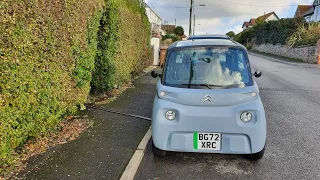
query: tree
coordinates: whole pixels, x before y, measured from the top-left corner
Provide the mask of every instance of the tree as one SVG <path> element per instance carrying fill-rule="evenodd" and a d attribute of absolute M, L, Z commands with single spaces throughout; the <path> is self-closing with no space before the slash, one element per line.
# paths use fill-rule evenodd
<path fill-rule="evenodd" d="M 184 34 L 184 30 L 182 26 L 177 26 L 174 30 L 174 34 L 176 34 L 178 36 L 183 36 Z"/>
<path fill-rule="evenodd" d="M 234 38 L 236 36 L 234 32 L 233 31 L 229 31 L 226 35 L 227 35 L 231 38 Z"/>

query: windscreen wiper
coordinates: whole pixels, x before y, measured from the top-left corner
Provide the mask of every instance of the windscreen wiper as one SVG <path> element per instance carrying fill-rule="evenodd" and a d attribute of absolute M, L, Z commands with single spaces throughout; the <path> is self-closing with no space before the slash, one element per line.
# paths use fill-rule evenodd
<path fill-rule="evenodd" d="M 207 89 L 212 89 L 212 87 L 218 87 L 222 88 L 225 86 L 217 85 L 213 85 L 209 84 L 211 85 L 207 84 L 183 84 L 181 85 L 195 86 L 203 86 L 209 88 Z"/>
<path fill-rule="evenodd" d="M 208 63 L 212 62 L 211 61 L 211 59 L 209 58 L 200 58 L 197 60 L 202 61 Z"/>
<path fill-rule="evenodd" d="M 190 88 L 193 76 L 194 75 L 193 68 L 194 64 L 193 66 L 193 62 L 192 58 L 190 58 L 191 62 L 190 69 L 190 74 L 188 88 Z M 194 52 L 193 56 L 195 56 L 196 53 Z"/>

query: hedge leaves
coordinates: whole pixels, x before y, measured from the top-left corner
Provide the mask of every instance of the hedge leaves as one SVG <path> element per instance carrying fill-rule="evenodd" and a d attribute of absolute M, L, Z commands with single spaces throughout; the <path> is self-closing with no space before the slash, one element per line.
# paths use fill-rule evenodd
<path fill-rule="evenodd" d="M 138 0 L 48 0 L 44 1 L 32 0 L 1 0 L 0 5 L 0 131 L 0 169 L 15 163 L 16 157 L 15 149 L 21 146 L 28 140 L 47 133 L 55 128 L 67 114 L 73 114 L 79 106 L 83 106 L 91 89 L 90 84 L 96 91 L 104 91 L 109 90 L 114 86 L 130 81 L 131 77 L 145 66 L 150 61 L 150 25 L 145 14 L 144 8 Z"/>

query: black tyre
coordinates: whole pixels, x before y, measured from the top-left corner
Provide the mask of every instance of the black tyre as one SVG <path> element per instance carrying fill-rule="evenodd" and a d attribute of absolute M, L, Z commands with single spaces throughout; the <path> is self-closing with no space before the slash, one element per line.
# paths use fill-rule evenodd
<path fill-rule="evenodd" d="M 166 155 L 166 151 L 159 149 L 155 146 L 153 142 L 152 143 L 152 149 L 154 156 L 159 157 L 164 157 Z"/>
<path fill-rule="evenodd" d="M 265 150 L 265 146 L 261 151 L 253 154 L 249 154 L 245 156 L 250 160 L 259 160 L 263 158 Z"/>

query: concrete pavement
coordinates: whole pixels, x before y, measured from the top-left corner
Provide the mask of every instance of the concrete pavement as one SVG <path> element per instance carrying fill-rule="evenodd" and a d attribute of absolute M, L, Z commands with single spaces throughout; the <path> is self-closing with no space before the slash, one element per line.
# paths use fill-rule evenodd
<path fill-rule="evenodd" d="M 89 109 L 81 113 L 88 116 L 94 123 L 93 127 L 84 132 L 77 140 L 52 148 L 44 154 L 31 159 L 28 166 L 25 171 L 21 172 L 18 177 L 24 179 L 41 179 L 48 180 L 81 179 L 85 180 L 100 179 L 116 180 L 120 178 L 138 145 L 151 125 L 150 121 L 143 120 L 131 117 L 109 113 L 103 110 Z M 105 106 L 105 108 L 112 109 L 126 113 L 134 114 L 149 117 L 151 117 L 152 104 L 156 89 L 156 85 L 157 79 L 153 79 L 149 74 L 141 77 L 134 82 L 134 88 L 129 89 L 121 96 L 111 103 Z"/>
<path fill-rule="evenodd" d="M 251 64 L 253 69 L 261 70 L 263 74 L 261 78 L 256 80 L 260 88 L 260 92 L 265 108 L 267 117 L 268 131 L 267 144 L 265 157 L 261 161 L 257 162 L 248 161 L 241 156 L 237 155 L 202 154 L 186 153 L 172 153 L 168 156 L 164 158 L 155 158 L 152 153 L 150 143 L 135 178 L 136 180 L 159 179 L 166 179 L 164 180 L 179 179 L 191 180 L 200 179 L 296 179 L 320 179 L 320 94 L 320 69 L 303 67 L 281 62 L 272 61 L 262 57 L 250 55 Z"/>

